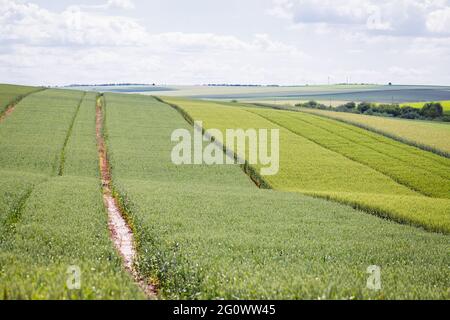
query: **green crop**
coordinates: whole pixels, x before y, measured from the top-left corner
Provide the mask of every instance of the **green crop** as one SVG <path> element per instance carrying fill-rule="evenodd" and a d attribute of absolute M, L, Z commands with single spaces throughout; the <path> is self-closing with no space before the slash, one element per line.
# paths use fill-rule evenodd
<path fill-rule="evenodd" d="M 26 86 L 20 86 L 14 85 L 0 84 L 0 116 L 4 110 L 9 106 L 17 102 L 21 99 L 29 94 L 43 89 L 41 88 Z"/>
<path fill-rule="evenodd" d="M 447 298 L 448 258 L 447 252 L 448 236 L 428 232 L 375 217 L 342 205 L 293 193 L 257 189 L 238 166 L 173 165 L 170 160 L 170 151 L 174 145 L 169 139 L 174 129 L 191 128 L 180 114 L 168 106 L 149 97 L 106 94 L 106 132 L 115 188 L 129 216 L 139 241 L 139 269 L 142 273 L 159 281 L 160 295 L 164 298 L 207 299 L 340 299 Z M 374 292 L 366 288 L 368 265 L 381 265 L 384 285 L 382 291 Z M 392 183 L 384 194 L 395 192 L 414 195 L 408 188 Z M 369 172 L 382 181 L 392 181 L 360 164 L 355 164 L 351 169 Z M 234 114 L 225 108 L 226 113 L 220 114 L 219 119 L 233 120 Z M 252 124 L 253 114 L 248 113 L 241 121 Z M 330 158 L 330 165 L 337 160 Z M 319 154 L 326 158 L 327 152 Z"/>
<path fill-rule="evenodd" d="M 144 298 L 143 294 L 130 276 L 123 269 L 121 261 L 109 237 L 107 214 L 104 209 L 98 170 L 98 158 L 95 141 L 95 94 L 87 94 L 82 102 L 83 93 L 74 91 L 47 90 L 29 96 L 20 102 L 7 121 L 0 125 L 0 276 L 0 299 L 127 299 Z M 81 270 L 80 289 L 72 290 L 66 285 L 69 278 L 68 269 L 75 265 Z"/>
<path fill-rule="evenodd" d="M 137 268 L 141 274 L 157 283 L 160 298 L 192 299 L 448 299 L 449 258 L 448 253 L 449 235 L 435 233 L 372 216 L 345 205 L 313 197 L 333 199 L 402 220 L 438 229 L 445 227 L 450 200 L 426 196 L 394 180 L 390 172 L 381 172 L 372 156 L 364 163 L 349 158 L 363 155 L 365 150 L 356 149 L 353 155 L 328 143 L 330 138 L 353 142 L 359 139 L 370 139 L 371 152 L 379 151 L 387 156 L 395 152 L 399 164 L 410 155 L 416 167 L 447 180 L 448 174 L 440 172 L 448 160 L 413 152 L 407 147 L 391 144 L 348 127 L 340 128 L 319 119 L 293 115 L 286 119 L 277 113 L 264 114 L 270 121 L 256 114 L 261 110 L 173 99 L 195 118 L 204 121 L 205 126 L 222 129 L 230 127 L 279 128 L 281 132 L 281 173 L 268 182 L 277 190 L 259 190 L 238 165 L 174 165 L 171 160 L 171 134 L 176 129 L 193 129 L 177 111 L 151 97 L 135 95 L 106 94 L 103 107 L 105 126 L 104 130 L 113 178 L 114 189 L 136 234 L 138 254 Z M 110 239 L 107 216 L 102 199 L 95 126 L 96 94 L 76 91 L 48 90 L 25 97 L 8 118 L 0 124 L 0 299 L 140 299 L 145 297 L 130 275 L 125 271 Z M 367 268 L 372 265 L 381 266 L 382 290 L 374 291 L 367 288 Z M 81 289 L 72 291 L 67 287 L 70 265 L 81 269 Z M 303 126 L 297 134 L 299 123 L 314 122 Z M 433 192 L 442 192 L 438 184 Z M 400 174 L 396 179 L 410 179 Z"/>
<path fill-rule="evenodd" d="M 355 161 L 363 164 L 390 177 L 397 182 L 425 195 L 440 198 L 450 198 L 450 159 L 445 158 L 408 146 L 371 132 L 332 120 L 297 112 L 283 112 L 272 110 L 255 110 L 251 111 L 268 120 L 327 149 L 335 152 Z"/>
<path fill-rule="evenodd" d="M 202 120 L 206 128 L 216 128 L 223 131 L 228 128 L 275 128 L 280 129 L 280 172 L 275 176 L 266 177 L 266 181 L 275 189 L 285 191 L 293 191 L 343 202 L 364 210 L 402 222 L 422 226 L 430 230 L 450 232 L 450 208 L 448 176 L 448 159 L 406 146 L 378 135 L 332 121 L 324 124 L 322 119 L 311 116 L 274 110 L 228 107 L 209 102 L 168 99 L 166 100 L 179 105 L 196 120 Z M 318 122 L 321 126 L 315 126 L 296 118 L 305 116 L 309 121 Z M 444 199 L 435 199 L 425 196 L 426 193 Z M 278 122 L 270 119 L 275 118 Z"/>
<path fill-rule="evenodd" d="M 83 96 L 83 92 L 56 90 L 47 90 L 29 96 L 22 100 L 8 120 L 0 125 L 0 165 L 1 169 L 6 169 L 48 174 L 57 174 L 60 166 L 61 154 L 71 123 Z"/>
<path fill-rule="evenodd" d="M 95 117 L 96 95 L 95 93 L 87 93 L 86 96 L 81 104 L 71 131 L 70 139 L 68 139 L 65 149 L 65 159 L 63 167 L 63 174 L 78 176 L 99 177 L 99 166 L 95 130 Z"/>
<path fill-rule="evenodd" d="M 108 235 L 106 214 L 103 205 L 98 179 L 66 176 L 53 178 L 37 186 L 27 200 L 13 229 L 6 233 L 6 238 L 1 242 L 0 265 L 0 299 L 116 299 L 143 298 L 142 294 L 129 275 L 123 271 L 120 259 L 115 252 Z M 81 268 L 81 290 L 69 290 L 66 284 L 69 277 L 67 273 L 68 268 L 73 265 Z"/>
<path fill-rule="evenodd" d="M 448 157 L 450 157 L 450 124 L 435 122 L 398 119 L 347 113 L 310 109 L 302 109 L 302 112 L 310 113 L 338 120 L 342 122 L 354 125 L 388 137 L 407 144 Z"/>

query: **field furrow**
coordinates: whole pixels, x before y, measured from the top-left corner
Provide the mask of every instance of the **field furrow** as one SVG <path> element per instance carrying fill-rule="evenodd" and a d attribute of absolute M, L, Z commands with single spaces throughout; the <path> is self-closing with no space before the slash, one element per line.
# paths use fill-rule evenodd
<path fill-rule="evenodd" d="M 65 161 L 65 155 L 66 149 L 68 142 L 71 137 L 73 128 L 74 125 L 80 110 L 82 104 L 86 95 L 87 94 L 83 94 L 74 113 L 73 117 L 70 123 L 69 129 L 67 131 L 63 146 L 61 149 L 61 152 L 59 162 L 58 175 L 62 177 L 64 169 Z"/>
<path fill-rule="evenodd" d="M 2 151 L 0 154 L 0 165 L 2 169 L 20 170 L 31 172 L 56 175 L 58 170 L 61 151 L 63 145 L 72 119 L 83 93 L 74 91 L 52 90 L 48 90 L 25 97 L 17 106 L 15 111 L 11 116 L 8 121 L 3 123 L 0 127 L 0 147 Z"/>
<path fill-rule="evenodd" d="M 70 137 L 67 142 L 65 149 L 64 175 L 95 177 L 99 177 L 99 170 L 95 132 L 95 119 L 96 93 L 87 93 L 82 102 L 75 121 L 72 128 Z"/>
<path fill-rule="evenodd" d="M 37 174 L 28 174 L 17 171 L 10 171 L 0 170 L 1 179 L 0 180 L 0 241 L 4 241 L 7 234 L 11 228 L 10 221 L 11 217 L 20 215 L 25 201 L 27 200 L 34 187 L 42 182 L 47 178 L 45 175 Z"/>
<path fill-rule="evenodd" d="M 2 84 L 0 87 L 0 120 L 1 122 L 2 115 L 7 109 L 7 108 L 12 106 L 18 103 L 22 99 L 33 92 L 37 92 L 43 90 L 43 88 L 36 87 L 24 86 L 10 85 Z"/>

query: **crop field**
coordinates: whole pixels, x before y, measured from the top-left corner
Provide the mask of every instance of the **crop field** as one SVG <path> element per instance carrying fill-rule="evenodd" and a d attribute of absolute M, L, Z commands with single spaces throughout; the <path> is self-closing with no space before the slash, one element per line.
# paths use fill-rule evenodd
<path fill-rule="evenodd" d="M 154 92 L 159 92 L 157 93 L 173 91 L 178 89 L 171 87 L 164 87 L 149 85 L 107 85 L 91 86 L 87 85 L 83 86 L 76 86 L 71 86 L 65 88 L 67 89 L 81 91 L 96 92 L 105 93 L 103 92 L 124 93 L 142 93 L 140 94 L 148 93 L 152 94 Z"/>
<path fill-rule="evenodd" d="M 287 109 L 296 108 L 295 105 L 302 103 L 306 103 L 311 100 L 297 99 L 289 99 L 291 100 L 285 99 L 278 100 L 275 98 L 271 99 L 259 100 L 258 99 L 252 100 L 253 99 L 248 99 L 237 101 L 241 103 L 251 104 L 264 105 L 268 105 L 284 107 Z M 337 107 L 346 103 L 350 101 L 336 100 L 320 100 L 315 102 L 322 104 L 326 106 Z"/>
<path fill-rule="evenodd" d="M 73 89 L 120 93 L 139 93 L 147 95 L 177 97 L 186 97 L 198 99 L 206 99 L 222 101 L 238 100 L 244 102 L 250 102 L 255 101 L 269 103 L 285 103 L 315 100 L 322 101 L 327 105 L 335 105 L 343 101 L 360 101 L 391 103 L 402 103 L 422 101 L 437 101 L 450 99 L 449 87 L 435 86 L 406 86 L 398 85 L 390 86 L 376 85 L 342 84 L 340 85 L 314 85 L 292 86 L 181 86 L 135 86 L 131 85 L 125 86 L 100 86 L 74 87 Z"/>
<path fill-rule="evenodd" d="M 450 154 L 450 124 L 426 121 L 396 119 L 348 113 L 327 111 L 323 110 L 309 109 L 304 108 L 300 111 L 323 116 L 341 121 L 379 133 L 400 141 L 439 153 L 446 154 Z"/>
<path fill-rule="evenodd" d="M 106 213 L 103 205 L 98 176 L 98 163 L 95 138 L 95 94 L 85 95 L 81 92 L 52 90 L 47 90 L 29 96 L 20 102 L 13 113 L 0 125 L 1 188 L 0 193 L 0 299 L 98 299 L 141 298 L 145 297 L 122 268 L 122 264 L 109 238 Z M 78 266 L 83 285 L 80 290 L 69 290 L 67 284 L 70 266 Z M 89 152 L 79 152 L 91 148 Z"/>
<path fill-rule="evenodd" d="M 216 128 L 223 131 L 227 128 L 273 128 L 280 129 L 280 173 L 266 178 L 270 185 L 279 190 L 290 191 L 337 200 L 398 221 L 419 225 L 431 230 L 449 232 L 450 228 L 449 210 L 450 206 L 450 197 L 448 169 L 449 160 L 396 142 L 375 134 L 337 122 L 299 113 L 264 109 L 227 107 L 209 102 L 167 99 L 167 101 L 180 106 L 195 119 L 204 121 L 205 128 Z"/>
<path fill-rule="evenodd" d="M 185 97 L 219 96 L 250 95 L 257 95 L 255 96 L 265 95 L 276 96 L 282 94 L 314 93 L 350 91 L 371 90 L 385 87 L 377 85 L 333 85 L 289 86 L 219 86 L 197 85 L 188 86 L 186 85 L 173 85 L 157 86 L 143 85 L 139 86 L 131 85 L 106 86 L 96 86 L 70 87 L 68 88 L 79 90 L 118 93 L 141 93 L 147 95 L 159 95 Z"/>
<path fill-rule="evenodd" d="M 135 266 L 139 276 L 156 286 L 155 299 L 448 299 L 449 259 L 448 250 L 450 197 L 448 193 L 449 159 L 411 147 L 359 128 L 309 114 L 279 111 L 234 104 L 164 98 L 168 102 L 178 105 L 209 128 L 279 128 L 281 141 L 280 174 L 267 178 L 273 190 L 259 189 L 238 165 L 174 165 L 171 159 L 171 133 L 177 129 L 194 130 L 180 113 L 169 105 L 149 96 L 107 93 L 100 101 L 95 92 L 50 89 L 27 95 L 0 124 L 0 299 L 144 299 L 149 298 L 125 267 L 123 259 L 114 247 L 103 197 L 96 136 L 96 105 L 102 101 L 103 129 L 115 195 L 135 236 L 137 255 Z M 381 266 L 383 286 L 378 292 L 367 288 L 367 268 L 373 265 Z M 80 273 L 80 286 L 74 289 L 69 286 L 74 266 Z M 370 210 L 389 219 L 365 212 Z M 384 168 L 381 163 L 393 164 Z"/>
<path fill-rule="evenodd" d="M 141 273 L 157 280 L 160 297 L 179 299 L 275 299 L 378 298 L 447 297 L 447 288 L 440 282 L 448 276 L 446 252 L 447 236 L 433 233 L 381 219 L 333 202 L 306 197 L 296 193 L 287 193 L 256 188 L 238 166 L 175 166 L 170 160 L 171 143 L 169 137 L 174 129 L 191 127 L 176 111 L 153 99 L 139 96 L 125 96 L 106 94 L 106 132 L 115 188 L 138 236 L 139 266 Z M 386 267 L 386 291 L 376 293 L 365 288 L 366 267 L 376 262 Z M 391 192 L 414 193 L 393 184 Z M 391 246 L 394 238 L 399 246 Z"/>
<path fill-rule="evenodd" d="M 102 306 L 102 313 L 126 314 L 129 318 L 141 305 L 148 319 L 289 319 L 290 314 L 333 312 L 336 304 L 348 305 L 345 316 L 357 313 L 353 305 L 368 304 L 367 313 L 379 312 L 377 304 L 415 304 L 400 308 L 406 318 L 422 300 L 447 305 L 450 300 L 450 40 L 450 0 L 400 1 L 342 1 L 298 0 L 226 1 L 60 0 L 0 0 L 0 298 L 1 314 L 40 313 L 31 309 L 50 303 L 63 304 L 72 317 L 86 305 Z M 119 308 L 129 300 L 134 306 Z M 436 306 L 426 309 L 430 317 Z"/>
<path fill-rule="evenodd" d="M 0 84 L 0 116 L 4 110 L 10 105 L 15 102 L 22 97 L 30 93 L 35 91 L 40 90 L 40 88 L 25 86 L 18 86 L 14 85 Z"/>
<path fill-rule="evenodd" d="M 316 116 L 295 112 L 283 112 L 271 110 L 252 110 L 252 112 L 295 133 L 327 149 L 343 155 L 350 159 L 368 166 L 417 192 L 431 197 L 442 198 L 450 198 L 450 159 L 446 159 L 437 155 L 433 155 L 399 143 L 374 133 L 329 119 L 324 119 Z"/>
<path fill-rule="evenodd" d="M 170 92 L 152 92 L 153 95 L 187 97 L 199 99 L 230 100 L 248 101 L 257 100 L 277 101 L 286 100 L 308 100 L 327 101 L 327 103 L 334 101 L 361 101 L 387 103 L 401 103 L 421 101 L 438 101 L 450 99 L 450 92 L 447 87 L 421 86 L 388 86 L 366 85 L 332 85 L 328 86 L 309 86 L 287 87 L 209 87 L 194 87 L 190 90 L 177 90 Z"/>
<path fill-rule="evenodd" d="M 295 99 L 301 101 L 309 100 L 326 101 L 328 105 L 330 101 L 351 101 L 362 102 L 362 101 L 378 103 L 407 103 L 411 101 L 431 101 L 448 100 L 450 97 L 450 93 L 448 89 L 434 88 L 435 89 L 423 88 L 398 87 L 394 86 L 392 87 L 382 87 L 378 89 L 348 91 L 328 92 L 301 92 L 269 94 L 243 94 L 221 95 L 214 95 L 194 96 L 194 98 L 211 99 L 237 99 L 242 101 L 258 99 L 271 101 L 275 99 L 280 100 L 291 100 Z"/>

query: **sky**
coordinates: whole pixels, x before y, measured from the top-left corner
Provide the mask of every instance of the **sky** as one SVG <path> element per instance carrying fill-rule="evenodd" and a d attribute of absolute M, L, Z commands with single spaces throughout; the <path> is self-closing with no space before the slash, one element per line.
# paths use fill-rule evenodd
<path fill-rule="evenodd" d="M 78 83 L 147 83 L 189 85 L 215 83 L 266 84 L 292 85 L 338 83 L 423 84 L 450 85 L 450 0 L 188 0 L 94 0 L 88 1 L 52 0 L 0 0 L 0 83 L 11 83 L 41 85 L 64 85 Z"/>

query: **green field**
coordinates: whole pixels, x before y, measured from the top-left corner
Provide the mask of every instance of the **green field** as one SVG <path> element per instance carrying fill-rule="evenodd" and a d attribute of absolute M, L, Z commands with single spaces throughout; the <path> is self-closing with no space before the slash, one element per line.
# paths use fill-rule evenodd
<path fill-rule="evenodd" d="M 135 93 L 158 96 L 183 97 L 224 101 L 238 100 L 242 102 L 258 101 L 268 103 L 284 101 L 288 102 L 293 100 L 298 102 L 314 100 L 319 101 L 324 101 L 326 105 L 333 104 L 338 101 L 355 101 L 360 102 L 364 101 L 378 103 L 406 103 L 420 101 L 435 101 L 448 100 L 450 96 L 448 86 L 439 86 L 425 85 L 421 86 L 401 85 L 351 84 L 332 84 L 328 85 L 267 86 L 225 85 L 195 85 L 191 86 L 175 85 L 167 85 L 163 87 L 148 85 L 134 86 L 136 85 L 98 86 L 74 87 L 80 90 L 90 90 L 102 92 L 129 93 Z"/>
<path fill-rule="evenodd" d="M 115 193 L 135 234 L 138 256 L 136 267 L 140 276 L 157 284 L 158 299 L 449 299 L 448 280 L 450 276 L 448 250 L 450 201 L 447 187 L 449 159 L 425 152 L 355 127 L 311 115 L 179 99 L 170 99 L 208 127 L 223 129 L 228 127 L 281 128 L 281 172 L 268 180 L 275 190 L 259 189 L 238 165 L 174 165 L 170 156 L 174 144 L 170 138 L 175 129 L 193 129 L 177 110 L 151 96 L 108 94 L 103 99 L 104 128 Z M 60 90 L 46 90 L 26 96 L 0 125 L 0 299 L 142 299 L 147 298 L 127 271 L 110 238 L 107 213 L 103 202 L 96 137 L 96 93 Z M 372 265 L 380 266 L 382 271 L 382 291 L 367 289 L 367 268 Z M 81 288 L 72 291 L 67 285 L 68 270 L 72 265 L 81 269 Z M 353 208 L 345 203 L 386 216 L 388 220 Z"/>
<path fill-rule="evenodd" d="M 121 195 L 139 240 L 139 265 L 141 272 L 159 281 L 160 295 L 166 298 L 211 299 L 273 299 L 380 298 L 447 297 L 448 292 L 443 280 L 448 274 L 446 252 L 447 236 L 429 233 L 415 228 L 380 219 L 341 205 L 296 194 L 257 189 L 237 166 L 174 166 L 170 160 L 171 144 L 169 138 L 173 129 L 190 127 L 177 112 L 154 100 L 139 96 L 123 96 L 106 94 L 106 129 L 116 191 Z M 365 288 L 367 266 L 377 263 L 386 267 L 386 291 L 375 293 Z M 417 264 L 420 259 L 427 264 Z"/>
<path fill-rule="evenodd" d="M 412 120 L 397 119 L 348 113 L 303 108 L 301 111 L 334 119 L 376 132 L 402 142 L 428 150 L 432 151 L 438 154 L 450 155 L 450 124 L 439 122 Z"/>
<path fill-rule="evenodd" d="M 121 262 L 109 238 L 106 213 L 103 205 L 99 179 L 95 139 L 95 94 L 84 95 L 80 92 L 52 90 L 47 90 L 29 96 L 19 103 L 14 112 L 0 126 L 0 161 L 1 165 L 0 214 L 0 299 L 111 299 L 144 297 L 127 273 L 123 271 Z M 68 278 L 67 269 L 74 265 L 81 269 L 81 290 L 69 290 L 66 284 Z M 79 152 L 88 148 L 89 152 Z"/>
<path fill-rule="evenodd" d="M 279 174 L 265 178 L 277 190 L 292 191 L 332 199 L 359 207 L 383 216 L 387 216 L 401 222 L 405 222 L 423 226 L 431 230 L 450 232 L 450 197 L 448 168 L 450 163 L 448 159 L 407 146 L 355 127 L 309 115 L 291 112 L 252 108 L 235 108 L 209 102 L 174 99 L 166 98 L 169 102 L 179 105 L 195 119 L 204 121 L 205 128 L 216 128 L 223 131 L 227 128 L 279 128 L 281 149 Z"/>
<path fill-rule="evenodd" d="M 41 88 L 26 86 L 8 85 L 4 84 L 0 84 L 0 116 L 7 107 L 21 99 L 23 97 L 31 93 L 36 91 L 41 90 Z"/>
<path fill-rule="evenodd" d="M 383 89 L 385 86 L 375 85 L 368 85 L 351 84 L 347 85 L 319 85 L 287 86 L 219 86 L 197 85 L 167 85 L 163 87 L 145 85 L 137 86 L 133 85 L 113 86 L 100 86 L 72 87 L 72 89 L 104 92 L 123 93 L 138 93 L 148 95 L 159 95 L 179 97 L 225 96 L 227 97 L 239 96 L 270 97 L 274 97 L 286 95 L 307 94 L 313 93 L 318 94 L 329 92 L 347 92 L 373 90 Z"/>

